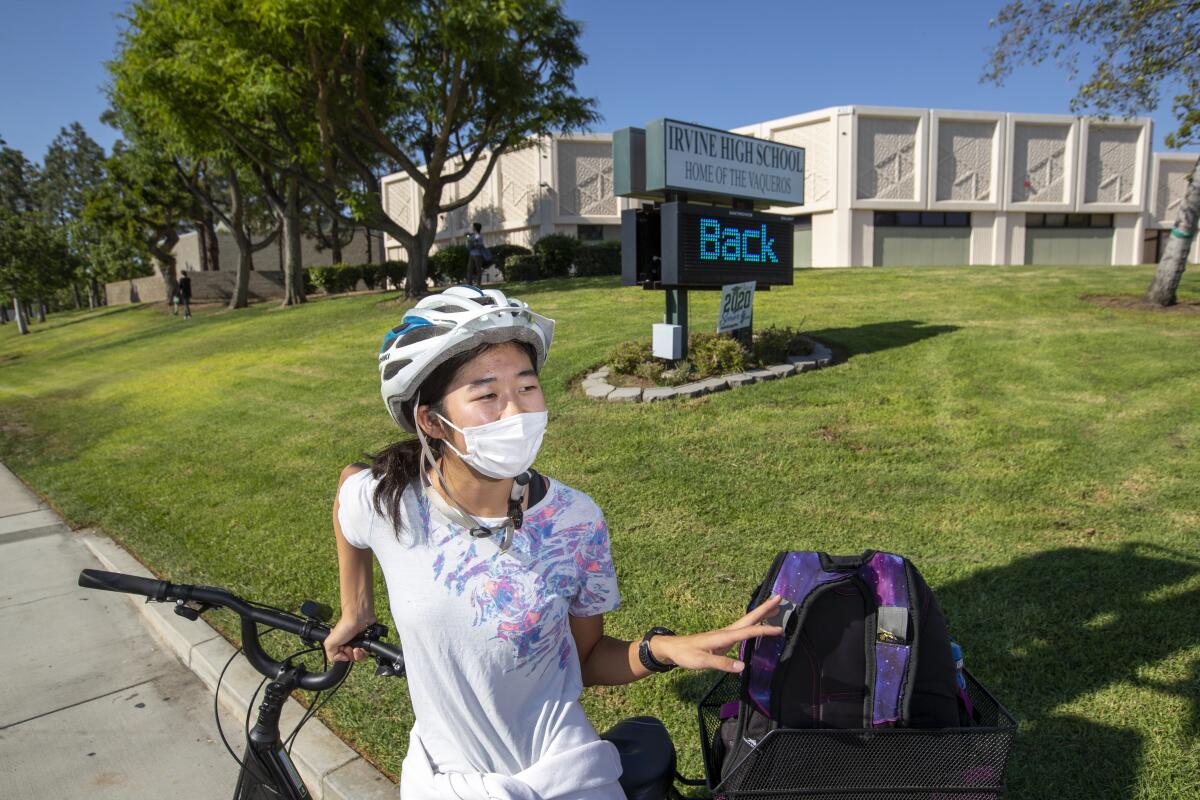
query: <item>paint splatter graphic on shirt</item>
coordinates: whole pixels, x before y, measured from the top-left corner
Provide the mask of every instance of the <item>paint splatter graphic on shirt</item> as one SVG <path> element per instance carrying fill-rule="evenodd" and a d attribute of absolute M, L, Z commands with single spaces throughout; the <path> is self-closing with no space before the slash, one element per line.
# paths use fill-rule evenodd
<path fill-rule="evenodd" d="M 556 483 L 555 493 L 525 518 L 509 553 L 503 555 L 491 547 L 480 548 L 473 539 L 466 546 L 461 527 L 449 522 L 433 538 L 438 553 L 433 564 L 434 578 L 451 594 L 468 597 L 475 612 L 473 626 L 495 626 L 495 638 L 510 646 L 516 668 L 534 671 L 549 657 L 555 656 L 558 670 L 566 669 L 572 657 L 567 612 L 583 617 L 614 609 L 619 602 L 606 525 L 598 511 L 589 519 L 580 519 L 578 508 L 595 506 L 578 502 L 573 490 Z"/>

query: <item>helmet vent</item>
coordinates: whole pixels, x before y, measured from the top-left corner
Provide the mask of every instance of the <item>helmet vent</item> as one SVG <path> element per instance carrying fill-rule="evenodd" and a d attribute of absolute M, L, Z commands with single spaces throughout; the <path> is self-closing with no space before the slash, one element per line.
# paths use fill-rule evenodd
<path fill-rule="evenodd" d="M 412 359 L 402 359 L 389 363 L 385 368 L 383 374 L 383 380 L 387 381 L 394 377 L 400 370 L 412 363 Z"/>

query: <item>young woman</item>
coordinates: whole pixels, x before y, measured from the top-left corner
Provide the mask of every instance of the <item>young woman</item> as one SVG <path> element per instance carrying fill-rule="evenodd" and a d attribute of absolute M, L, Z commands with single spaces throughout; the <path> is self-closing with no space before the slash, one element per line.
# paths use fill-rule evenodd
<path fill-rule="evenodd" d="M 769 601 L 725 629 L 687 636 L 654 627 L 639 643 L 604 636 L 603 614 L 617 609 L 620 601 L 604 516 L 588 495 L 531 470 L 546 427 L 547 409 L 537 377 L 550 347 L 554 323 L 498 291 L 459 286 L 422 300 L 386 336 L 379 357 L 384 401 L 394 421 L 417 437 L 384 448 L 369 465 L 351 464 L 342 473 L 332 515 L 339 558 L 342 613 L 324 647 L 337 662 L 366 656 L 344 644 L 374 620 L 372 554 L 380 561 L 406 662 L 410 695 L 416 719 L 402 771 L 401 796 L 406 800 L 453 798 L 622 800 L 620 759 L 613 744 L 599 738 L 578 701 L 584 685 L 628 683 L 674 667 L 740 671 L 743 665 L 723 654 L 743 640 L 782 631 L 759 623 L 778 605 Z"/>

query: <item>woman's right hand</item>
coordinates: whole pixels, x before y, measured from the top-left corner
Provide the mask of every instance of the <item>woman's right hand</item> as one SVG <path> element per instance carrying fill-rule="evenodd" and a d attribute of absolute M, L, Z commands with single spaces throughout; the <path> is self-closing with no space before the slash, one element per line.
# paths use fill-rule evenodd
<path fill-rule="evenodd" d="M 367 650 L 360 648 L 353 648 L 345 644 L 364 631 L 366 627 L 377 621 L 373 618 L 367 619 L 361 619 L 350 616 L 342 616 L 334 626 L 324 641 L 324 647 L 326 656 L 331 662 L 361 661 L 368 656 Z"/>

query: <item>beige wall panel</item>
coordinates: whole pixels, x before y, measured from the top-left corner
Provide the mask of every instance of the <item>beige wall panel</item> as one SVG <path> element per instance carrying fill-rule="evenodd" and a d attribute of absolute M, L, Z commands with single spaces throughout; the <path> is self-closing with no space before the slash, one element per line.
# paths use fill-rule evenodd
<path fill-rule="evenodd" d="M 406 230 L 412 232 L 416 227 L 416 209 L 412 189 L 412 182 L 408 178 L 387 184 L 385 197 L 386 211 L 389 217 Z"/>
<path fill-rule="evenodd" d="M 999 124 L 991 121 L 971 121 L 951 119 L 942 119 L 939 123 L 935 201 L 985 202 L 990 200 L 993 180 L 992 171 L 992 158 L 994 143 Z"/>
<path fill-rule="evenodd" d="M 1158 162 L 1157 189 L 1151 209 L 1154 219 L 1167 226 L 1173 225 L 1178 214 L 1187 189 L 1188 177 L 1192 168 L 1192 162 L 1165 159 Z"/>
<path fill-rule="evenodd" d="M 971 226 L 969 254 L 969 265 L 990 265 L 994 263 L 996 214 L 991 212 L 972 212 L 971 217 Z"/>
<path fill-rule="evenodd" d="M 1013 176 L 1011 200 L 1015 202 L 1031 202 L 1064 203 L 1069 202 L 1067 173 L 1068 165 L 1067 151 L 1070 133 L 1070 125 L 1024 123 L 1019 121 L 1015 127 L 1013 150 Z"/>
<path fill-rule="evenodd" d="M 837 213 L 849 213 L 844 211 L 813 214 L 812 219 L 812 232 L 811 259 L 813 267 L 832 267 L 847 266 L 843 263 L 839 263 L 837 258 L 838 246 L 837 238 L 838 232 Z"/>
<path fill-rule="evenodd" d="M 507 224 L 533 223 L 536 219 L 539 211 L 539 150 L 533 146 L 506 154 L 497 168 L 500 174 L 499 195 L 503 218 Z"/>
<path fill-rule="evenodd" d="M 856 199 L 891 200 L 917 200 L 917 140 L 918 120 L 863 116 L 858 120 L 857 180 Z"/>
<path fill-rule="evenodd" d="M 1137 167 L 1140 155 L 1139 150 L 1140 127 L 1125 127 L 1093 126 L 1088 129 L 1085 169 L 1084 203 L 1130 203 L 1138 201 L 1134 195 Z"/>
<path fill-rule="evenodd" d="M 557 186 L 559 194 L 559 215 L 564 216 L 617 216 L 618 212 L 616 198 L 613 192 L 612 142 L 596 142 L 559 140 L 557 160 Z"/>
<path fill-rule="evenodd" d="M 804 199 L 806 208 L 832 206 L 835 201 L 836 154 L 831 150 L 831 144 L 834 140 L 834 123 L 830 118 L 772 132 L 771 138 L 776 141 L 805 148 L 805 194 Z"/>

